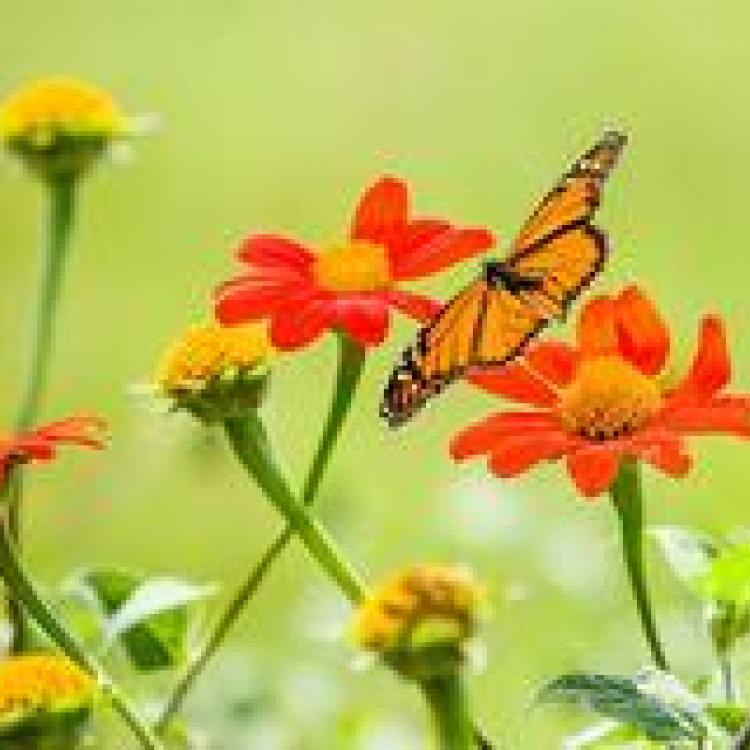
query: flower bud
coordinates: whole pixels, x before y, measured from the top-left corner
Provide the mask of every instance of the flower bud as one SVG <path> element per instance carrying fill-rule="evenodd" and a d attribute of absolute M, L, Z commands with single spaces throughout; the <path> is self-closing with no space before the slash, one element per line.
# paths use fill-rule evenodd
<path fill-rule="evenodd" d="M 50 77 L 31 82 L 11 94 L 0 106 L 0 138 L 9 151 L 18 155 L 34 173 L 50 182 L 75 178 L 86 172 L 114 141 L 122 140 L 135 134 L 134 120 L 125 116 L 109 94 L 81 81 L 63 77 Z"/>
<path fill-rule="evenodd" d="M 455 672 L 466 663 L 466 646 L 476 634 L 484 607 L 485 597 L 483 588 L 465 570 L 437 565 L 422 565 L 409 568 L 386 580 L 361 606 L 355 616 L 353 633 L 356 643 L 364 649 L 379 654 L 400 673 L 412 679 L 424 680 Z"/>
<path fill-rule="evenodd" d="M 81 729 L 91 713 L 96 693 L 96 687 L 93 679 L 65 657 L 41 653 L 12 656 L 0 663 L 0 739 L 7 740 L 16 739 L 45 740 L 45 747 L 72 747 L 71 741 Z"/>
<path fill-rule="evenodd" d="M 174 408 L 187 410 L 204 422 L 213 423 L 236 417 L 258 408 L 264 395 L 269 369 L 269 363 L 274 353 L 264 324 L 256 323 L 231 328 L 213 322 L 191 327 L 168 347 L 162 357 L 154 378 L 157 392 L 171 401 Z"/>

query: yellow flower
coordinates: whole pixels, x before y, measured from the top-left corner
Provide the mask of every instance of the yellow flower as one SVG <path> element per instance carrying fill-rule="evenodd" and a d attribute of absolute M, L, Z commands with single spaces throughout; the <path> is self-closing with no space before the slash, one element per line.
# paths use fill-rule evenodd
<path fill-rule="evenodd" d="M 71 728 L 85 719 L 92 708 L 96 692 L 96 685 L 92 678 L 66 658 L 56 655 L 37 653 L 11 657 L 0 663 L 0 738 L 33 732 L 43 732 L 47 726 L 62 728 L 61 720 L 67 718 Z"/>
<path fill-rule="evenodd" d="M 105 150 L 110 142 L 134 134 L 133 121 L 124 115 L 110 95 L 87 83 L 66 77 L 49 77 L 30 82 L 9 95 L 0 106 L 0 138 L 11 151 L 21 156 L 34 171 L 49 179 L 79 175 Z"/>
<path fill-rule="evenodd" d="M 382 583 L 360 607 L 355 616 L 353 626 L 354 641 L 362 648 L 380 654 L 401 672 L 413 677 L 454 669 L 465 660 L 463 647 L 476 634 L 485 602 L 484 590 L 469 573 L 461 569 L 439 565 L 419 565 L 401 571 Z"/>
<path fill-rule="evenodd" d="M 258 405 L 268 371 L 268 365 L 274 354 L 265 324 L 255 323 L 234 327 L 222 327 L 219 323 L 212 322 L 190 327 L 183 335 L 171 343 L 162 356 L 154 377 L 154 385 L 160 394 L 173 400 L 177 408 L 184 408 L 209 421 L 215 421 L 239 414 Z"/>

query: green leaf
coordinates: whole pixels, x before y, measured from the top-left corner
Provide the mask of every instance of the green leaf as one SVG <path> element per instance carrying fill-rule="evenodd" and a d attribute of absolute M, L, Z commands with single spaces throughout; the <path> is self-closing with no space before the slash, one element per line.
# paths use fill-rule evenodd
<path fill-rule="evenodd" d="M 665 700 L 632 678 L 584 673 L 570 673 L 557 678 L 543 688 L 539 696 L 539 702 L 571 705 L 586 709 L 606 718 L 613 719 L 636 729 L 652 740 L 664 742 L 674 742 L 682 740 L 696 740 L 706 737 L 706 731 L 700 719 L 694 711 L 676 703 Z"/>
<path fill-rule="evenodd" d="M 648 532 L 657 542 L 668 564 L 678 579 L 687 585 L 695 594 L 700 594 L 700 581 L 709 571 L 713 560 L 719 553 L 719 548 L 710 538 L 700 533 L 686 528 L 674 526 L 649 527 Z"/>
<path fill-rule="evenodd" d="M 190 606 L 214 593 L 214 587 L 198 586 L 172 578 L 146 578 L 134 572 L 120 569 L 95 569 L 79 574 L 69 588 L 98 610 L 103 617 L 105 647 L 118 641 L 122 643 L 129 658 L 136 668 L 142 671 L 156 671 L 181 664 L 187 656 L 187 640 L 191 617 Z"/>
<path fill-rule="evenodd" d="M 700 584 L 705 596 L 713 600 L 743 606 L 750 603 L 750 545 L 744 544 L 737 544 L 722 549 L 702 578 Z"/>

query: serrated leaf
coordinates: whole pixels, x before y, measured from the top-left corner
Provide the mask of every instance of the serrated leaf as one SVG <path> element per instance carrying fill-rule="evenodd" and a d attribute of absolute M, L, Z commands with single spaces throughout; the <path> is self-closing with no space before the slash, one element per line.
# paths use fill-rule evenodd
<path fill-rule="evenodd" d="M 719 553 L 719 548 L 710 538 L 698 532 L 682 527 L 670 526 L 649 527 L 648 532 L 657 542 L 668 564 L 676 576 L 696 593 L 700 593 L 700 580 L 707 574 L 710 569 L 712 561 Z"/>
<path fill-rule="evenodd" d="M 212 594 L 214 587 L 198 586 L 172 578 L 146 578 L 134 572 L 120 569 L 100 569 L 87 571 L 77 577 L 73 587 L 80 596 L 98 607 L 104 619 L 105 645 L 110 646 L 115 642 L 120 641 L 133 665 L 141 671 L 154 671 L 175 666 L 183 662 L 186 656 L 188 631 L 190 623 L 190 605 Z"/>
<path fill-rule="evenodd" d="M 570 673 L 557 678 L 543 688 L 539 696 L 539 702 L 572 705 L 586 709 L 606 718 L 612 719 L 635 728 L 651 740 L 663 742 L 676 742 L 682 740 L 696 740 L 705 737 L 706 732 L 698 718 L 681 707 L 660 700 L 657 696 L 642 689 L 635 680 L 625 677 L 583 673 Z"/>

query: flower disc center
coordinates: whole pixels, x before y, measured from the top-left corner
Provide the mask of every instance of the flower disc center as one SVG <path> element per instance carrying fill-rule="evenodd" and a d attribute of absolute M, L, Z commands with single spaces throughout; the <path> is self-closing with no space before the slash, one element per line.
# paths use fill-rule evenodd
<path fill-rule="evenodd" d="M 660 408 L 662 397 L 657 384 L 620 357 L 614 356 L 602 356 L 583 361 L 579 367 L 575 378 L 562 395 L 559 407 L 560 418 L 565 428 L 570 432 L 592 440 L 610 440 L 632 433 L 644 425 Z"/>
<path fill-rule="evenodd" d="M 386 248 L 380 245 L 361 241 L 355 241 L 346 245 L 329 248 L 317 257 L 315 262 L 314 271 L 319 284 L 325 289 L 335 292 L 353 292 L 376 291 L 388 288 L 391 284 L 390 264 Z"/>

